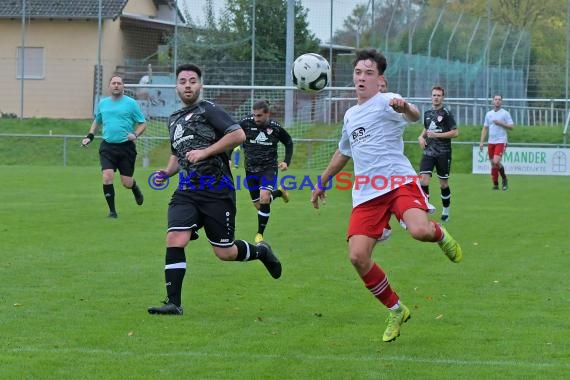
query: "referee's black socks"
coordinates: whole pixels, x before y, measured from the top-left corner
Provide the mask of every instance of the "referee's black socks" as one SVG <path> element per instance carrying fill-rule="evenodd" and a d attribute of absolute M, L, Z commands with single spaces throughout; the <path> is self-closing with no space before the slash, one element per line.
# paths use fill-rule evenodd
<path fill-rule="evenodd" d="M 115 207 L 115 192 L 113 184 L 103 184 L 103 192 L 109 208 L 110 212 L 114 213 L 116 212 Z"/>

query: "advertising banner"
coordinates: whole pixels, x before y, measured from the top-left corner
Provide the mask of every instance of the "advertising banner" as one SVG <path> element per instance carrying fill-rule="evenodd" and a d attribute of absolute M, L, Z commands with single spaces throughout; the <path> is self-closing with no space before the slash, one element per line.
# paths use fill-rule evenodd
<path fill-rule="evenodd" d="M 503 155 L 502 162 L 508 174 L 529 175 L 558 175 L 556 176 L 570 175 L 570 149 L 566 148 L 517 147 L 508 147 Z M 472 172 L 475 174 L 490 174 L 490 163 L 486 145 L 481 152 L 478 146 L 473 146 L 472 163 Z"/>

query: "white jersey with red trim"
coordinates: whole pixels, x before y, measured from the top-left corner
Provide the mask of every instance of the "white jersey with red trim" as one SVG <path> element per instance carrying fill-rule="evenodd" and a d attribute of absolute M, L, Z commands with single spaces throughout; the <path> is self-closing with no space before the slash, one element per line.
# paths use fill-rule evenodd
<path fill-rule="evenodd" d="M 387 193 L 404 184 L 417 181 L 418 176 L 409 160 L 404 154 L 403 131 L 408 122 L 402 114 L 395 112 L 389 104 L 390 100 L 395 97 L 401 98 L 400 94 L 388 93 L 379 93 L 363 103 L 353 106 L 345 113 L 342 134 L 339 144 L 339 150 L 343 155 L 352 157 L 354 164 L 354 174 L 352 192 L 353 207 Z"/>
<path fill-rule="evenodd" d="M 488 143 L 493 144 L 499 144 L 501 143 L 506 144 L 508 141 L 507 130 L 504 128 L 494 123 L 495 120 L 498 120 L 510 125 L 512 125 L 513 121 L 510 113 L 502 108 L 497 111 L 493 110 L 488 111 L 485 117 L 484 123 L 484 127 L 488 127 Z"/>

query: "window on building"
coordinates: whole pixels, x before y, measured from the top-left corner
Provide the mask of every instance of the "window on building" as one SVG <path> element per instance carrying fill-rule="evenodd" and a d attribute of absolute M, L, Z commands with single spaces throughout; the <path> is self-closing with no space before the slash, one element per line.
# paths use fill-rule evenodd
<path fill-rule="evenodd" d="M 44 79 L 44 48 L 40 47 L 26 47 L 22 49 L 22 47 L 17 47 L 17 79 L 38 79 Z M 24 65 L 22 76 L 22 56 Z"/>

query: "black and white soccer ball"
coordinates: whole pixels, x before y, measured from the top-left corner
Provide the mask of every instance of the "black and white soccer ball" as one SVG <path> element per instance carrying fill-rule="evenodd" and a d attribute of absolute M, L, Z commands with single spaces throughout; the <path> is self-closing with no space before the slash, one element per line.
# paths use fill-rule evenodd
<path fill-rule="evenodd" d="M 318 54 L 314 53 L 307 53 L 302 55 L 301 55 L 293 62 L 292 71 L 293 83 L 298 89 L 308 93 L 315 93 L 321 91 L 331 83 L 331 71 L 329 63 L 325 58 Z"/>

